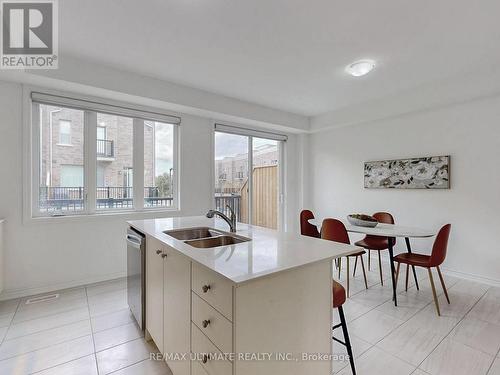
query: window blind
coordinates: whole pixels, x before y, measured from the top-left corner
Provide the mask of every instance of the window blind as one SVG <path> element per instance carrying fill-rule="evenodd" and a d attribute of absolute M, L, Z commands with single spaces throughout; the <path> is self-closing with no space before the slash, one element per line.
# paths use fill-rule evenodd
<path fill-rule="evenodd" d="M 287 136 L 282 134 L 270 132 L 262 130 L 251 129 L 235 126 L 216 123 L 215 126 L 215 130 L 218 131 L 233 134 L 250 136 L 254 137 L 274 140 L 279 141 L 285 141 L 289 138 Z"/>
<path fill-rule="evenodd" d="M 180 117 L 170 115 L 147 107 L 135 105 L 131 105 L 112 103 L 105 100 L 99 102 L 88 100 L 72 98 L 71 97 L 55 95 L 38 92 L 32 92 L 31 97 L 32 101 L 41 104 L 57 106 L 62 106 L 75 109 L 86 110 L 103 113 L 117 115 L 145 120 L 149 120 L 172 124 L 178 125 L 182 122 Z"/>

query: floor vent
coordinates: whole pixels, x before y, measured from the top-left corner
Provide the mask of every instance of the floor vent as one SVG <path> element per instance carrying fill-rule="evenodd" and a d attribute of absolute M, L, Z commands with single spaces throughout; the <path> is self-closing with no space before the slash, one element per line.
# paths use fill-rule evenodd
<path fill-rule="evenodd" d="M 28 305 L 28 304 L 32 304 L 54 300 L 59 298 L 59 294 L 49 294 L 51 295 L 46 295 L 32 298 L 28 299 L 25 304 Z"/>

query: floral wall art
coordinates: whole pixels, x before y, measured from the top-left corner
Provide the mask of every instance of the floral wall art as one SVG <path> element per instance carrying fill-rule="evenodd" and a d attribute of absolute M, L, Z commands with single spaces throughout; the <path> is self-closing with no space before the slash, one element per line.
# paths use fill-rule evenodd
<path fill-rule="evenodd" d="M 364 188 L 383 188 L 406 189 L 449 189 L 450 186 L 449 177 L 450 156 L 433 156 L 428 157 L 405 159 L 378 161 L 365 162 L 364 167 Z"/>

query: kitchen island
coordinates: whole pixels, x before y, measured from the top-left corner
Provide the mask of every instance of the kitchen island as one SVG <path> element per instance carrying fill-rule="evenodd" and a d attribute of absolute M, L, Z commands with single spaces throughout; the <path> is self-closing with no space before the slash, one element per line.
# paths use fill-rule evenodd
<path fill-rule="evenodd" d="M 223 220 L 203 217 L 172 218 L 132 221 L 127 224 L 146 235 L 146 337 L 153 340 L 165 358 L 174 375 L 189 374 L 197 375 L 304 374 L 332 374 L 332 363 L 328 356 L 332 354 L 332 259 L 360 251 L 357 247 L 239 223 L 236 233 L 229 233 L 227 224 Z M 316 355 L 324 355 L 319 361 Z"/>

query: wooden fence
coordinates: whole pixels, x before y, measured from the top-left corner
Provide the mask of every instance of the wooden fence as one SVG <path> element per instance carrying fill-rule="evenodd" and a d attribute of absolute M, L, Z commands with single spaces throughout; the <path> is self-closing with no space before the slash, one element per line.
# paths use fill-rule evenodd
<path fill-rule="evenodd" d="M 278 188 L 279 184 L 278 177 L 278 165 L 270 166 L 254 167 L 252 177 L 253 192 L 252 199 L 253 203 L 252 224 L 269 228 L 277 229 L 278 221 Z M 248 179 L 241 189 L 241 222 L 248 222 Z"/>

